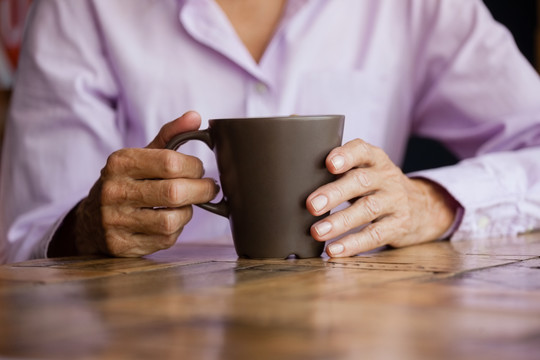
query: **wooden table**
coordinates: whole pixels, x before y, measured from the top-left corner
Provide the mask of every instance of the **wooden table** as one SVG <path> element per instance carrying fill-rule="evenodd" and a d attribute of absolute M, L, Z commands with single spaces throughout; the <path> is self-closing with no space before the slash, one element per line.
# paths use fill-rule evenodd
<path fill-rule="evenodd" d="M 400 249 L 387 249 L 348 259 L 264 260 L 238 259 L 231 245 L 211 245 L 180 244 L 172 249 L 141 259 L 68 258 L 33 261 L 0 267 L 0 357 L 42 359 L 404 359 L 540 359 L 540 233 L 515 238 L 452 243 L 440 242 Z"/>

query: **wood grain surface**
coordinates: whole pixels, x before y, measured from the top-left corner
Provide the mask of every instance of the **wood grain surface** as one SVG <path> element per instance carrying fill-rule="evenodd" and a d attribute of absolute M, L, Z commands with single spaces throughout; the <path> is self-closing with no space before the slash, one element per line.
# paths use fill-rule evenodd
<path fill-rule="evenodd" d="M 341 259 L 318 258 L 314 259 L 260 260 L 238 259 L 231 245 L 207 244 L 179 244 L 172 249 L 139 259 L 121 259 L 86 257 L 39 260 L 0 266 L 0 357 L 36 359 L 492 359 L 540 359 L 540 233 L 515 238 L 451 243 L 437 242 L 400 249 L 384 249 L 353 258 Z"/>

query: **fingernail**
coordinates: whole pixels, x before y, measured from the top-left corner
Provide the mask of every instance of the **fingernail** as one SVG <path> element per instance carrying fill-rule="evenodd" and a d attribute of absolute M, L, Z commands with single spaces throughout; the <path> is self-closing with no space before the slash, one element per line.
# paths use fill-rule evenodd
<path fill-rule="evenodd" d="M 328 251 L 329 251 L 331 255 L 336 255 L 341 254 L 344 250 L 344 246 L 341 244 L 337 243 L 333 243 L 329 245 L 328 246 Z"/>
<path fill-rule="evenodd" d="M 345 162 L 345 161 L 344 157 L 340 155 L 335 155 L 331 160 L 331 162 L 335 170 L 339 170 L 344 166 Z"/>
<path fill-rule="evenodd" d="M 325 222 L 320 223 L 315 226 L 315 230 L 319 236 L 323 236 L 329 233 L 332 229 L 332 224 L 329 222 L 325 221 Z"/>
<path fill-rule="evenodd" d="M 327 197 L 323 195 L 320 195 L 316 197 L 311 201 L 311 204 L 316 211 L 318 212 L 325 208 L 328 203 L 328 201 Z"/>

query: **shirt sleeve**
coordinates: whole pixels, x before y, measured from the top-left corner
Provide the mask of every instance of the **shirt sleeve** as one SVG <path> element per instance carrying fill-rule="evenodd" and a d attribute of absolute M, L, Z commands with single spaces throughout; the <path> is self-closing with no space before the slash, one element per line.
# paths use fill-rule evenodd
<path fill-rule="evenodd" d="M 438 1 L 419 56 L 418 68 L 421 69 L 416 86 L 418 99 L 415 106 L 413 131 L 417 134 L 438 139 L 462 159 L 457 165 L 410 174 L 426 178 L 441 184 L 462 206 L 461 220 L 452 235 L 452 239 L 511 236 L 540 228 L 540 80 L 536 72 L 519 52 L 509 31 L 494 21 L 481 1 Z"/>
<path fill-rule="evenodd" d="M 108 155 L 115 150 L 122 147 L 121 123 L 118 115 L 122 110 L 119 104 L 117 83 L 107 60 L 107 55 L 101 40 L 97 21 L 93 16 L 92 1 L 77 1 L 50 0 L 34 2 L 28 19 L 5 136 L 0 186 L 0 262 L 11 262 L 46 256 L 47 244 L 63 216 L 82 198 L 86 196 L 92 185 L 97 179 Z"/>

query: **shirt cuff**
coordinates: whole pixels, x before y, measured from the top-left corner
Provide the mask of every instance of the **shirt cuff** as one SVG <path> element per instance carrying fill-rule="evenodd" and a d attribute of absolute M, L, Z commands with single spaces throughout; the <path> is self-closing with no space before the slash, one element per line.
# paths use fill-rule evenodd
<path fill-rule="evenodd" d="M 464 212 L 464 208 L 460 205 L 458 205 L 454 216 L 454 220 L 452 224 L 446 232 L 442 235 L 440 237 L 438 240 L 451 240 L 452 235 L 458 230 L 461 223 L 463 219 Z"/>

